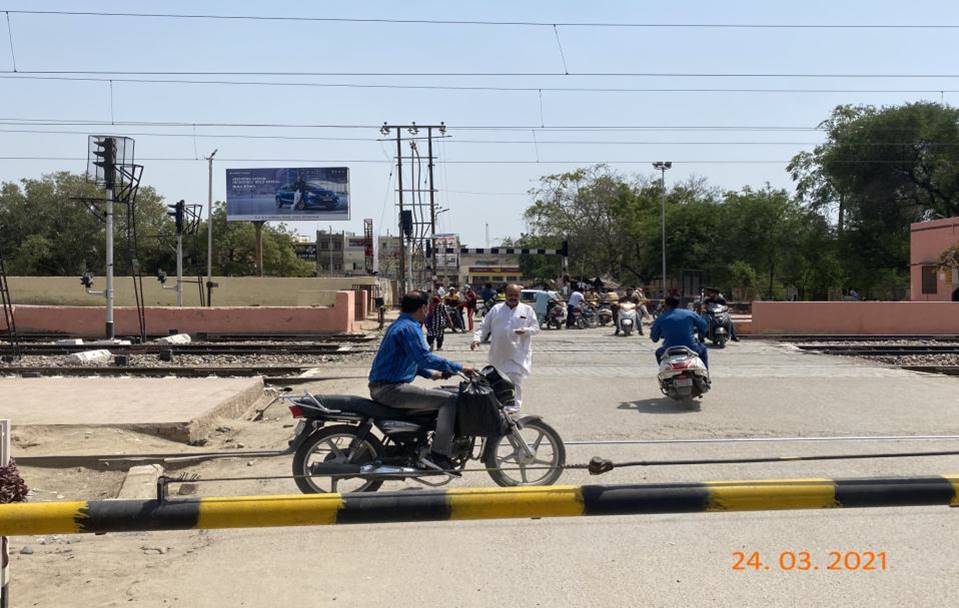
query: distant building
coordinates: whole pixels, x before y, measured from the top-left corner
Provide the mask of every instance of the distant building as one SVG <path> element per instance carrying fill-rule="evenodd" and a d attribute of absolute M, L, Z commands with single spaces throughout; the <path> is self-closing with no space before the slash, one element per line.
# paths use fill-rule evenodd
<path fill-rule="evenodd" d="M 387 235 L 380 235 L 377 240 L 377 264 L 378 276 L 394 280 L 399 280 L 399 267 L 401 246 L 400 237 Z"/>
<path fill-rule="evenodd" d="M 433 276 L 441 283 L 445 285 L 460 283 L 459 256 L 460 241 L 458 234 L 438 234 L 433 236 Z M 453 249 L 453 253 L 447 253 L 448 249 Z"/>
<path fill-rule="evenodd" d="M 365 257 L 365 238 L 350 232 L 336 232 L 318 231 L 316 236 L 315 255 L 318 276 L 366 276 Z"/>
<path fill-rule="evenodd" d="M 915 301 L 959 301 L 959 269 L 939 266 L 940 256 L 948 249 L 959 246 L 959 217 L 915 223 L 911 224 L 910 245 L 910 300 Z"/>
<path fill-rule="evenodd" d="M 511 282 L 520 282 L 522 278 L 518 254 L 492 253 L 485 252 L 483 253 L 461 253 L 459 257 L 459 275 L 461 284 L 468 284 L 474 287 L 488 283 L 492 283 L 494 287 Z"/>

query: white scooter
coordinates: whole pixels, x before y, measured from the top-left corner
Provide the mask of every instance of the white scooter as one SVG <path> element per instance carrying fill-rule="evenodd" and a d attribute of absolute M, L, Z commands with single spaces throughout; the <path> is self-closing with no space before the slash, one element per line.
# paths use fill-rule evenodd
<path fill-rule="evenodd" d="M 624 336 L 630 336 L 634 329 L 642 336 L 643 332 L 637 312 L 636 305 L 632 302 L 624 302 L 619 305 L 617 328 Z"/>
<path fill-rule="evenodd" d="M 711 384 L 708 370 L 702 360 L 697 353 L 685 346 L 675 346 L 667 349 L 662 358 L 657 376 L 662 393 L 672 399 L 679 401 L 686 401 L 700 397 L 710 390 Z"/>

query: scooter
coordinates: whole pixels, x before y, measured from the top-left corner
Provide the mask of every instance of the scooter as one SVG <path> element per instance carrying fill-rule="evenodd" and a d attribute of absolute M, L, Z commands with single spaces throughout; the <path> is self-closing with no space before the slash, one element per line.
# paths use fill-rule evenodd
<path fill-rule="evenodd" d="M 711 383 L 708 370 L 698 354 L 686 346 L 674 346 L 668 348 L 663 355 L 657 377 L 661 391 L 665 396 L 678 401 L 687 401 L 701 397 L 711 389 Z"/>
<path fill-rule="evenodd" d="M 636 305 L 632 302 L 624 302 L 619 306 L 618 321 L 617 329 L 625 336 L 630 336 L 635 329 L 639 335 L 643 335 L 643 329 L 637 311 Z"/>
<path fill-rule="evenodd" d="M 600 326 L 605 326 L 612 321 L 613 316 L 611 306 L 608 304 L 603 304 L 596 310 L 597 318 L 598 322 Z"/>
<path fill-rule="evenodd" d="M 546 328 L 564 329 L 567 317 L 567 306 L 565 302 L 561 301 L 552 301 L 547 305 L 546 320 Z"/>
<path fill-rule="evenodd" d="M 707 338 L 720 348 L 724 348 L 730 336 L 728 328 L 731 321 L 729 313 L 728 306 L 717 303 L 706 303 L 703 314 L 707 322 L 707 332 L 703 339 Z"/>

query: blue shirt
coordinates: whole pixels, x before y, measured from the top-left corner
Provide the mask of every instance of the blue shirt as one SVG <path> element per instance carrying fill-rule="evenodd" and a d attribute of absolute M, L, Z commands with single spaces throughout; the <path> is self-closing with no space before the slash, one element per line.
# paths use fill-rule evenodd
<path fill-rule="evenodd" d="M 460 371 L 463 366 L 435 355 L 429 351 L 420 322 L 407 313 L 401 313 L 398 319 L 391 324 L 385 334 L 371 368 L 369 382 L 410 383 L 417 374 L 427 378 L 431 377 L 430 370 L 452 373 Z"/>
<path fill-rule="evenodd" d="M 690 310 L 677 308 L 665 312 L 658 317 L 651 327 L 650 337 L 655 343 L 662 338 L 666 348 L 674 346 L 685 346 L 695 349 L 698 343 L 693 334 L 694 327 L 705 333 L 707 329 L 706 321 L 701 316 Z"/>

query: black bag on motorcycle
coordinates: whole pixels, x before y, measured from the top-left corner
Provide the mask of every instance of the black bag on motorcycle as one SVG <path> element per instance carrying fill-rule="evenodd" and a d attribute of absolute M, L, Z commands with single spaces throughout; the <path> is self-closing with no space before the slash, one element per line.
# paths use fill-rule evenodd
<path fill-rule="evenodd" d="M 459 389 L 456 414 L 456 429 L 457 435 L 462 435 L 484 437 L 499 437 L 506 433 L 507 427 L 505 416 L 501 410 L 501 406 L 491 385 L 484 378 L 461 383 Z"/>
<path fill-rule="evenodd" d="M 483 376 L 493 389 L 497 399 L 504 407 L 515 406 L 515 386 L 509 378 L 499 372 L 495 367 L 488 365 L 479 372 Z"/>

